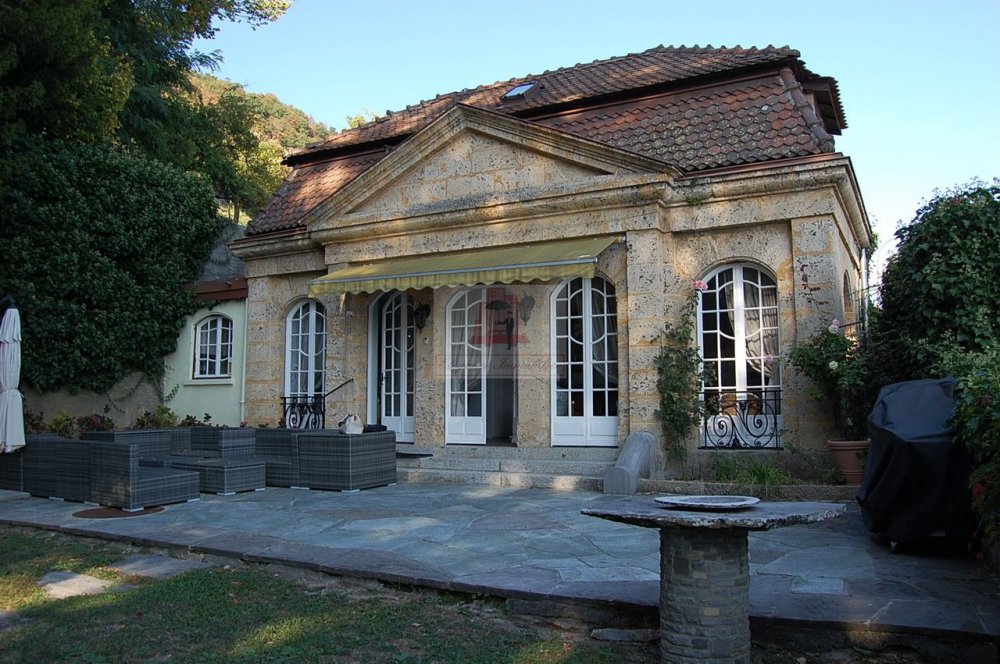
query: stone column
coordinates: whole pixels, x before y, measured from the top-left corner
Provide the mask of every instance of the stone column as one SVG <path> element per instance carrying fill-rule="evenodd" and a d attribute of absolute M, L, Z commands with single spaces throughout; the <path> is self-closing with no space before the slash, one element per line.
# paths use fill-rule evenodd
<path fill-rule="evenodd" d="M 708 662 L 720 664 L 750 664 L 748 530 L 739 528 L 705 529 L 667 527 L 660 529 L 661 563 L 660 616 L 660 635 L 661 663 Z"/>
<path fill-rule="evenodd" d="M 660 425 L 654 414 L 659 405 L 659 395 L 656 388 L 657 376 L 655 361 L 659 351 L 659 340 L 663 327 L 668 287 L 664 256 L 663 236 L 657 229 L 628 232 L 627 293 L 623 303 L 619 297 L 619 319 L 624 308 L 627 333 L 627 348 L 624 354 L 627 358 L 627 392 L 628 422 L 628 429 L 623 432 L 622 441 L 628 433 L 638 431 L 659 431 Z"/>

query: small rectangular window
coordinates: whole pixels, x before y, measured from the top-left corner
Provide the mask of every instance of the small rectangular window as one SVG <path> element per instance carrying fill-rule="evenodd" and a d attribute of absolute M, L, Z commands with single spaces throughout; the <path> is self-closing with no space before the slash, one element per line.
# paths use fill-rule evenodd
<path fill-rule="evenodd" d="M 535 86 L 535 82 L 527 82 L 529 83 L 520 84 L 511 89 L 503 95 L 503 99 L 513 99 L 518 97 L 522 97 Z"/>

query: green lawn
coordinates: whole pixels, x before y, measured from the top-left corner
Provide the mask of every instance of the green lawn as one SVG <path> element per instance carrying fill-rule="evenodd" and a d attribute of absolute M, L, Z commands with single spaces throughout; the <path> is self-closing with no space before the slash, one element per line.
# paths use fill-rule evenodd
<path fill-rule="evenodd" d="M 545 625 L 507 614 L 501 601 L 396 587 L 372 581 L 305 574 L 305 580 L 291 580 L 256 566 L 204 569 L 161 581 L 125 577 L 106 567 L 135 551 L 123 545 L 29 529 L 0 526 L 0 610 L 16 610 L 24 623 L 0 634 L 0 663 L 80 662 L 89 664 L 145 662 L 220 663 L 239 662 L 330 662 L 356 664 L 403 662 L 555 664 L 623 664 L 659 662 L 658 644 L 612 644 L 589 639 L 586 630 L 576 625 Z M 926 660 L 910 652 L 870 653 L 858 650 L 800 652 L 754 645 L 753 664 L 924 664 Z M 124 591 L 58 600 L 49 599 L 36 585 L 44 574 L 54 570 L 69 570 L 135 586 Z"/>
<path fill-rule="evenodd" d="M 169 580 L 140 583 L 129 591 L 57 600 L 48 600 L 35 584 L 48 570 L 69 570 L 134 583 L 103 567 L 127 555 L 120 545 L 23 529 L 0 528 L 0 608 L 17 610 L 27 623 L 0 635 L 0 662 L 39 662 L 351 662 L 616 663 L 657 661 L 656 644 L 626 645 L 595 642 L 577 633 L 546 630 L 510 618 L 499 603 L 344 579 L 314 579 L 313 583 L 292 581 L 251 566 L 232 569 L 216 568 L 191 572 Z"/>

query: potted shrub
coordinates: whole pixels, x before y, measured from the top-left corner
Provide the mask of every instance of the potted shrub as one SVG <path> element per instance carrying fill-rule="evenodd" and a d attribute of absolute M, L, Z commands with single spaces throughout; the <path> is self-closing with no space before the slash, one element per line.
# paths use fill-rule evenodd
<path fill-rule="evenodd" d="M 875 402 L 880 385 L 873 378 L 870 348 L 858 338 L 846 335 L 838 319 L 833 319 L 830 324 L 793 348 L 789 354 L 790 364 L 811 379 L 814 384 L 811 395 L 830 405 L 839 436 L 826 442 L 833 456 L 835 466 L 848 484 L 859 484 L 863 474 L 863 460 L 868 447 L 867 419 Z"/>

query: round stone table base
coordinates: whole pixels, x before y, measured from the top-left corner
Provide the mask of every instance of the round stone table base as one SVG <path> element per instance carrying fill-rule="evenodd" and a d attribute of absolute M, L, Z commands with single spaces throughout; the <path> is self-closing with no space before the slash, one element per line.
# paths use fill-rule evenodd
<path fill-rule="evenodd" d="M 695 530 L 690 528 L 668 527 L 660 531 L 661 560 L 660 631 L 661 661 L 665 663 L 683 662 L 750 663 L 750 657 L 748 531 L 740 528 Z"/>
<path fill-rule="evenodd" d="M 653 497 L 635 496 L 601 503 L 582 511 L 587 515 L 660 530 L 660 627 L 661 661 L 665 663 L 683 662 L 750 663 L 748 532 L 825 520 L 845 513 L 845 506 L 831 503 L 763 502 L 748 508 L 729 511 L 702 511 L 682 509 L 665 509 Z"/>

